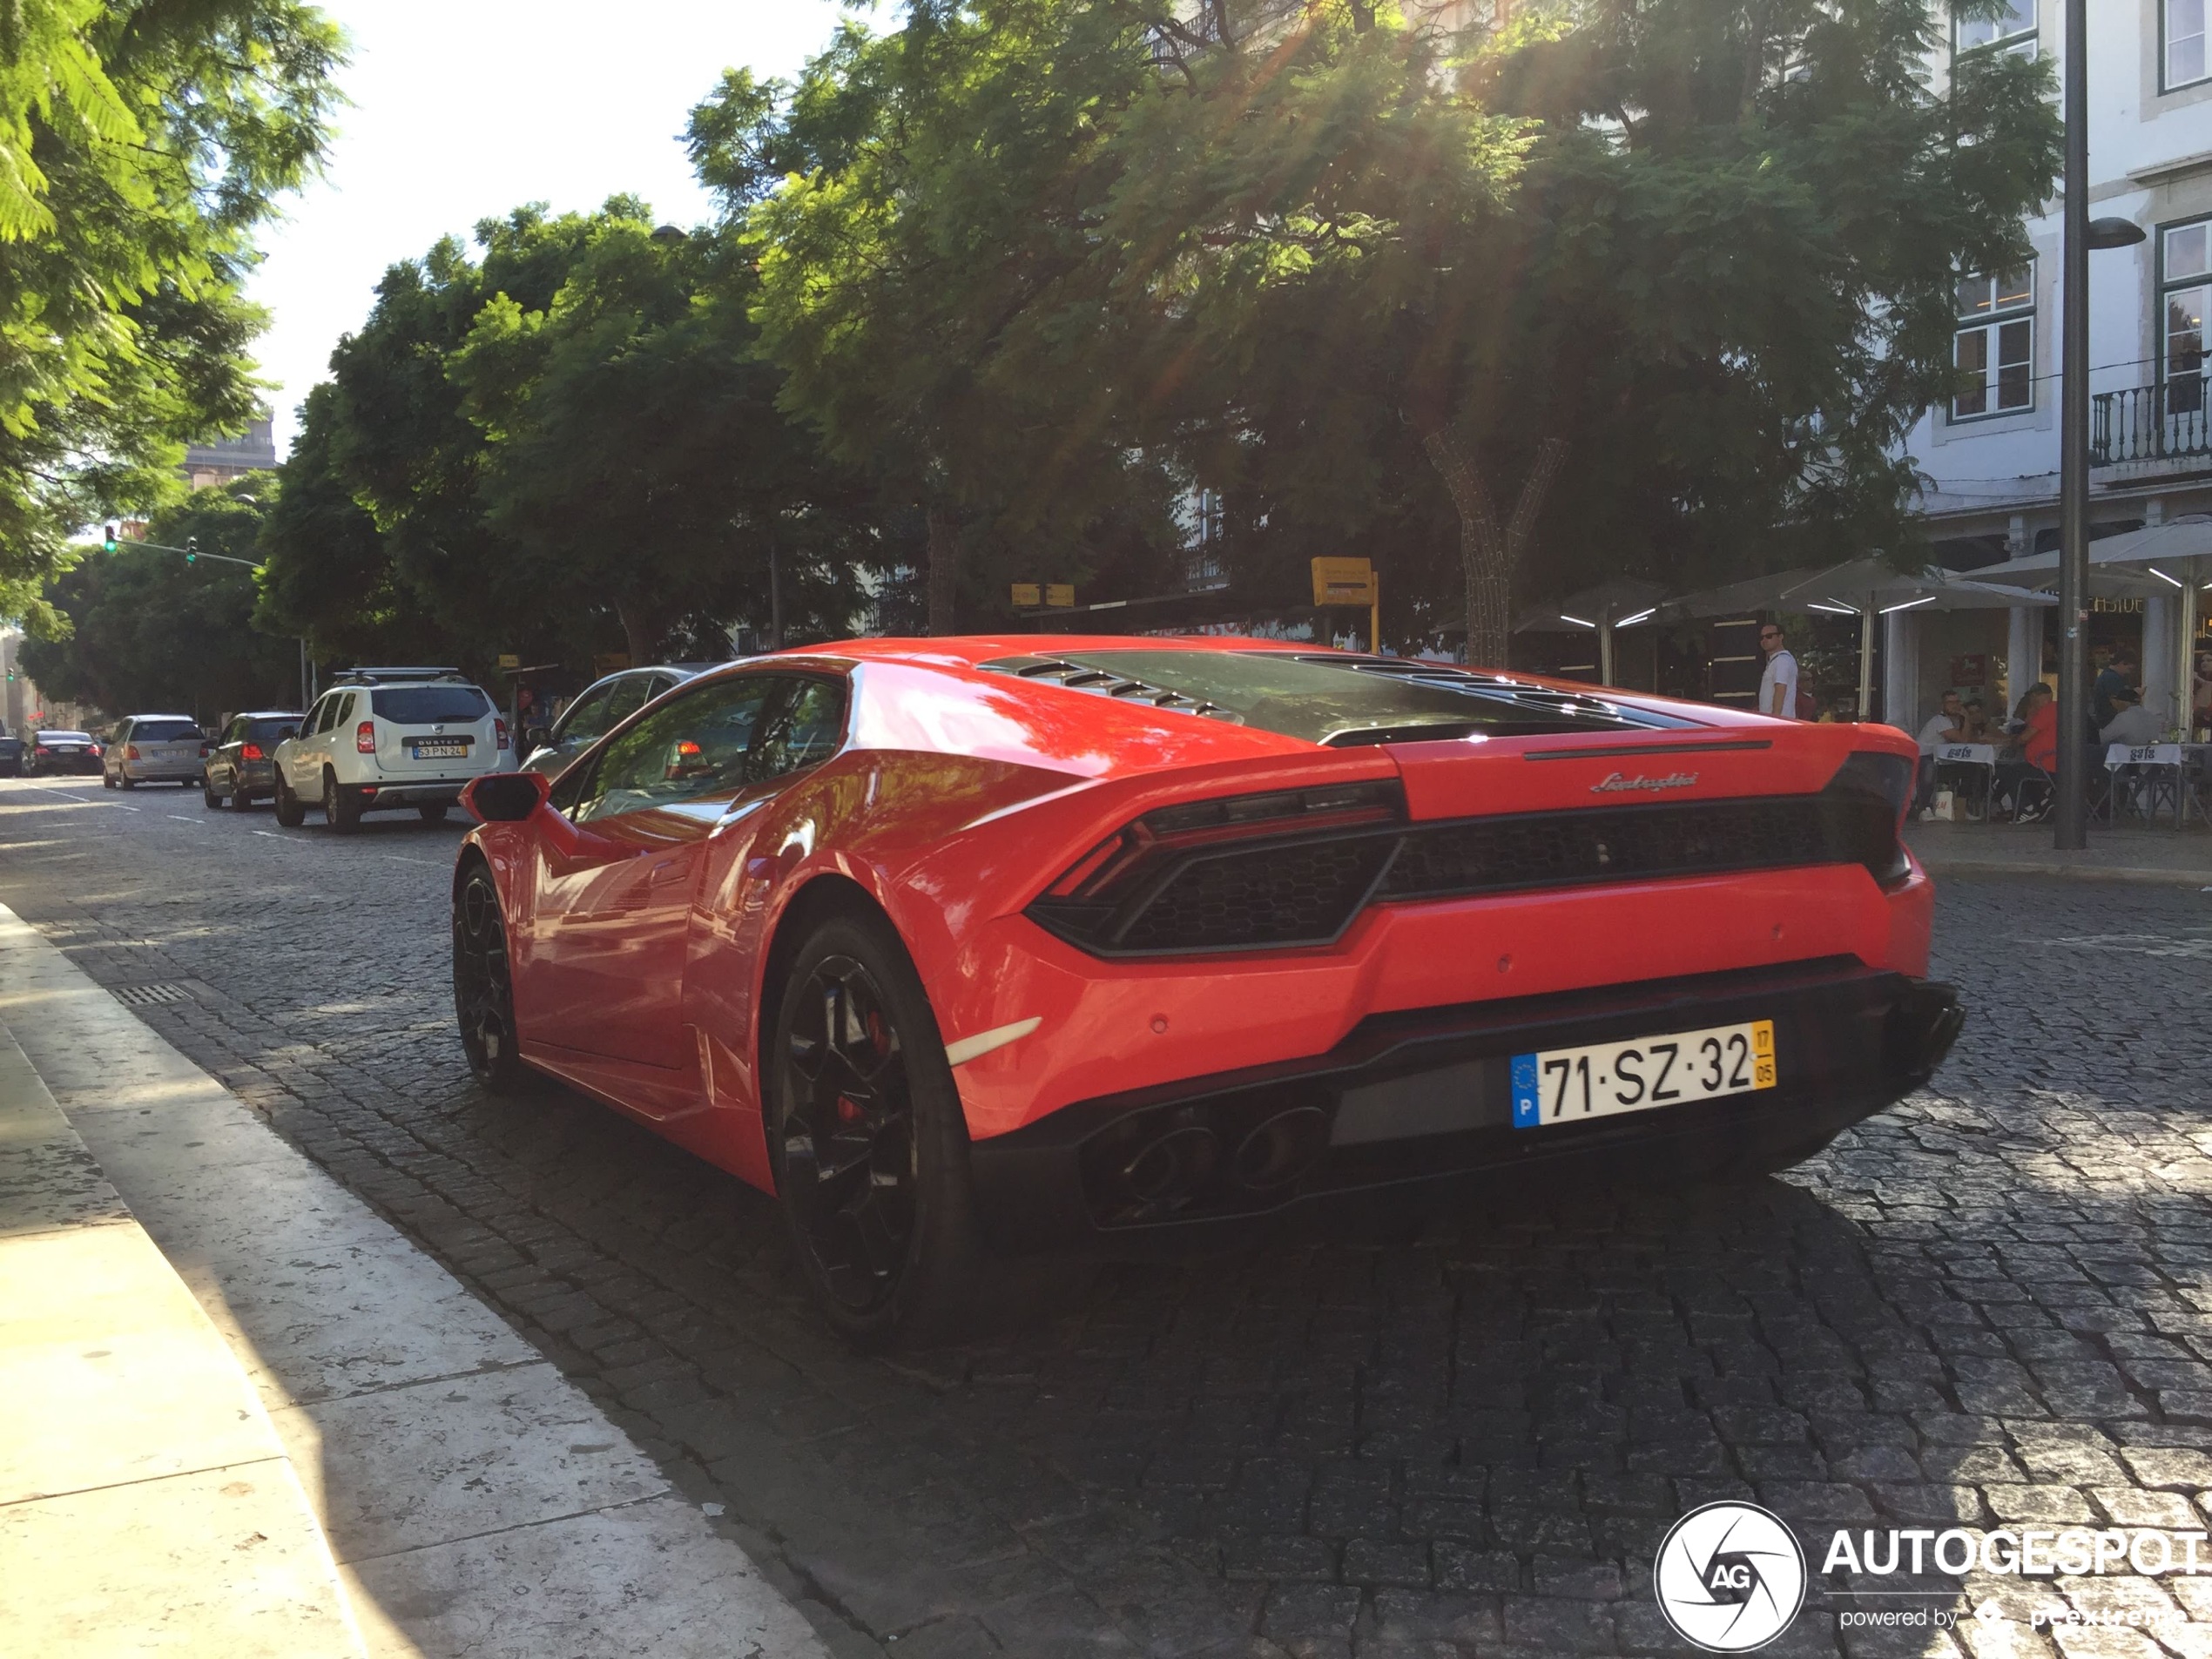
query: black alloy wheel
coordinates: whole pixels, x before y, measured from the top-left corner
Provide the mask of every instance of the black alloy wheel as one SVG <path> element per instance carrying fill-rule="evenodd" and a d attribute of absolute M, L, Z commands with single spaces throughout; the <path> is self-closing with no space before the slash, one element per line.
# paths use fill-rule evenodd
<path fill-rule="evenodd" d="M 489 1092 L 502 1096 L 523 1092 L 534 1077 L 521 1058 L 516 1035 L 511 975 L 503 919 L 496 885 L 488 867 L 475 860 L 454 898 L 452 920 L 453 979 L 456 1017 L 471 1072 Z"/>
<path fill-rule="evenodd" d="M 777 1186 L 793 1252 L 807 1289 L 829 1324 L 855 1346 L 870 1349 L 956 1339 L 991 1327 L 1019 1322 L 1085 1271 L 1061 1263 L 1001 1260 L 982 1239 L 970 1184 L 967 1127 L 940 1031 L 920 977 L 888 920 L 855 906 L 820 920 L 798 947 L 782 980 L 773 1028 L 765 1042 L 764 1093 Z"/>
<path fill-rule="evenodd" d="M 795 1006 L 786 1042 L 789 1071 L 782 1147 L 787 1203 L 792 1204 L 813 1261 L 836 1304 L 860 1316 L 876 1312 L 894 1295 L 909 1262 L 915 1228 L 915 1190 L 920 1176 L 912 1085 L 901 1039 L 885 992 L 864 963 L 848 955 L 826 955 L 793 991 Z"/>

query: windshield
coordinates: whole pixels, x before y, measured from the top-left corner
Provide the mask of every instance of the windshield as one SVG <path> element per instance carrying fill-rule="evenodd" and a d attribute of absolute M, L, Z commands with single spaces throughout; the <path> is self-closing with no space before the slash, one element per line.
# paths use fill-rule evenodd
<path fill-rule="evenodd" d="M 181 719 L 153 720 L 142 719 L 134 724 L 132 733 L 134 741 L 162 741 L 196 740 L 202 737 L 201 730 L 192 721 Z"/>
<path fill-rule="evenodd" d="M 476 721 L 492 711 L 485 693 L 473 686 L 441 685 L 378 689 L 371 693 L 372 710 L 377 718 L 400 724 Z"/>
<path fill-rule="evenodd" d="M 1062 658 L 1008 658 L 982 667 L 1231 721 L 1313 742 L 1339 746 L 1494 733 L 1501 735 L 1645 728 L 1687 724 L 1649 711 L 1625 710 L 1609 702 L 1478 675 L 1450 665 L 1400 659 L 1311 656 L 1278 651 L 1083 651 Z"/>

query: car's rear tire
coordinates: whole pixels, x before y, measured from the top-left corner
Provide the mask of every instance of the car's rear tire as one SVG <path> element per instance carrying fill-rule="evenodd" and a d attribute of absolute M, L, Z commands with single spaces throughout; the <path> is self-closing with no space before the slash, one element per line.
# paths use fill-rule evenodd
<path fill-rule="evenodd" d="M 766 1068 L 770 1150 L 792 1250 L 807 1289 L 833 1329 L 860 1348 L 927 1344 L 970 1333 L 983 1322 L 1018 1318 L 1067 1274 L 1044 1263 L 1010 1263 L 993 1255 L 981 1236 L 971 1190 L 966 1124 L 940 1033 L 916 971 L 887 921 L 857 910 L 825 918 L 798 947 L 782 988 Z"/>
<path fill-rule="evenodd" d="M 442 822 L 448 817 L 448 808 L 445 804 L 425 804 L 417 808 L 421 819 L 427 824 L 435 824 Z"/>
<path fill-rule="evenodd" d="M 489 868 L 474 859 L 454 899 L 452 921 L 453 978 L 456 1020 L 472 1073 L 487 1091 L 499 1096 L 523 1093 L 535 1085 L 536 1076 L 522 1060 L 516 1035 L 510 966 L 498 893 Z"/>
<path fill-rule="evenodd" d="M 361 813 L 360 799 L 341 788 L 334 772 L 326 772 L 322 797 L 322 809 L 327 826 L 335 833 L 349 835 L 358 829 Z"/>
<path fill-rule="evenodd" d="M 136 788 L 136 781 L 126 772 L 118 771 L 118 786 L 125 790 Z"/>
<path fill-rule="evenodd" d="M 282 772 L 280 769 L 274 779 L 273 808 L 276 820 L 281 827 L 296 828 L 305 824 L 306 806 L 291 790 Z"/>
<path fill-rule="evenodd" d="M 241 775 L 233 779 L 232 788 L 227 799 L 227 804 L 233 810 L 242 813 L 247 811 L 251 806 L 253 798 Z"/>

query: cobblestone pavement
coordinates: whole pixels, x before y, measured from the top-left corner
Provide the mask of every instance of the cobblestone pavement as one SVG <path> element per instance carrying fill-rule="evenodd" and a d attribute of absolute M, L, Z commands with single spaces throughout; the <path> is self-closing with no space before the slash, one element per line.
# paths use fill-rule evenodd
<path fill-rule="evenodd" d="M 1946 884 L 1938 969 L 1962 983 L 1974 1013 L 1939 1088 L 1870 1123 L 1791 1177 L 1730 1191 L 1532 1199 L 1393 1243 L 1353 1240 L 1106 1273 L 1065 1317 L 1007 1344 L 878 1362 L 830 1341 L 798 1299 L 769 1202 L 608 1112 L 564 1094 L 499 1103 L 473 1089 L 448 1024 L 444 905 L 456 829 L 372 818 L 354 840 L 201 806 L 195 792 L 0 783 L 0 896 L 108 985 L 179 987 L 140 1013 L 438 1257 L 597 1397 L 807 1608 L 842 1654 L 1679 1654 L 1649 1595 L 1656 1542 L 1687 1507 L 1731 1494 L 1765 1502 L 1817 1548 L 1832 1527 L 2076 1522 L 2205 1528 L 2212 1452 L 2212 894 L 2030 879 Z M 2155 1626 L 2036 1635 L 2020 1624 L 1844 1629 L 1849 1608 L 1896 1608 L 1823 1585 L 1776 1653 L 2212 1653 L 2212 1581 L 2117 1575 L 2048 1587 L 2081 1609 L 2139 1608 Z M 1932 1578 L 1939 1613 L 2011 1588 Z"/>

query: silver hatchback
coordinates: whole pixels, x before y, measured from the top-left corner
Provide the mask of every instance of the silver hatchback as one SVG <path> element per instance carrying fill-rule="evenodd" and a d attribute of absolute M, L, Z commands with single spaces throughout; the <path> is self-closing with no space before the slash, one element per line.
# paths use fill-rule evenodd
<path fill-rule="evenodd" d="M 169 782 L 188 786 L 200 784 L 209 743 L 199 725 L 192 718 L 175 715 L 138 715 L 127 718 L 114 731 L 103 759 L 103 783 L 111 787 L 132 788 L 141 783 Z"/>

